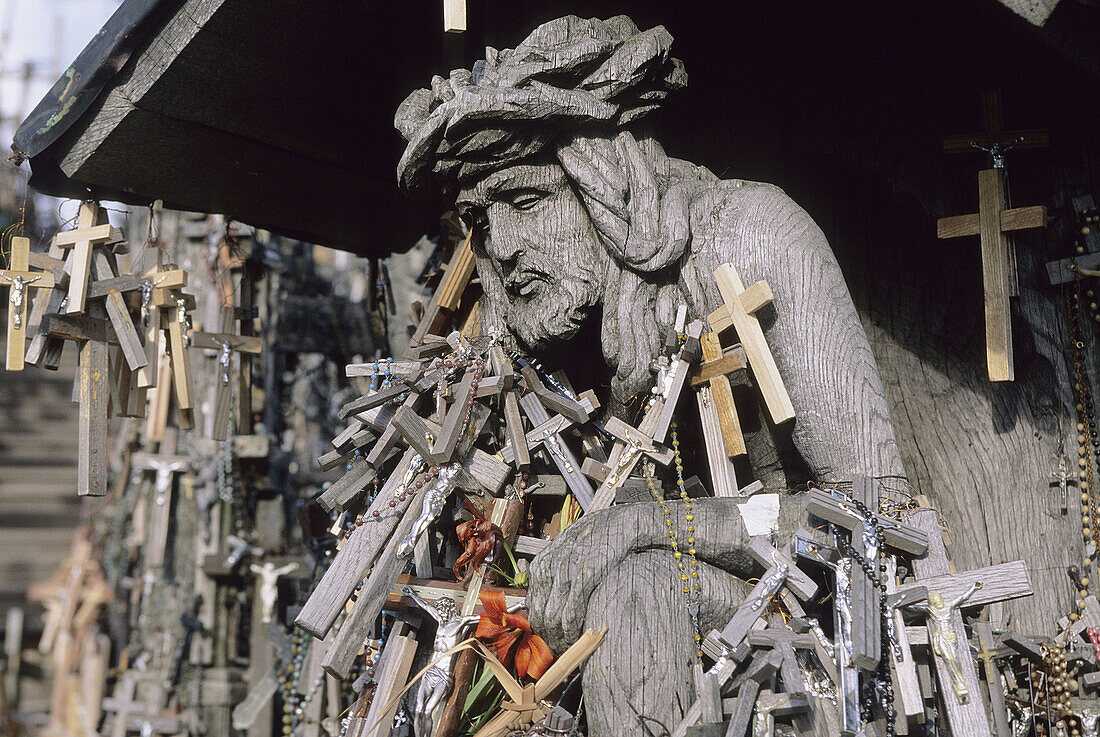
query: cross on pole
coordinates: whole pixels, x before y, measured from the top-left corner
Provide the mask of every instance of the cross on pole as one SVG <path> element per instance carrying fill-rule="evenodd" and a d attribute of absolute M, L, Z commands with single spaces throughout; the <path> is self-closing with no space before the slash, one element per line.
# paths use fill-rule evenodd
<path fill-rule="evenodd" d="M 28 288 L 35 289 L 54 288 L 54 275 L 49 272 L 30 271 L 29 263 L 30 241 L 24 237 L 12 237 L 11 242 L 11 250 L 9 268 L 0 270 L 0 279 L 7 283 L 9 290 L 9 303 L 7 333 L 6 368 L 10 371 L 21 371 L 24 366 L 24 355 L 27 324 L 27 312 Z"/>
<path fill-rule="evenodd" d="M 233 352 L 241 353 L 240 364 L 242 369 L 247 356 L 258 355 L 261 351 L 262 345 L 260 337 L 233 334 L 233 326 L 236 321 L 235 308 L 231 306 L 224 306 L 221 313 L 221 332 L 211 333 L 196 331 L 192 332 L 191 345 L 197 348 L 218 350 L 219 374 L 216 382 L 214 419 L 212 435 L 213 440 L 226 440 L 230 421 L 232 399 L 231 365 Z M 238 401 L 250 405 L 251 396 L 239 396 Z"/>
<path fill-rule="evenodd" d="M 71 267 L 66 313 L 71 314 L 84 312 L 94 247 L 103 246 L 111 242 L 122 240 L 122 232 L 105 221 L 105 213 L 101 211 L 99 205 L 93 202 L 83 202 L 80 207 L 78 218 L 78 227 L 72 230 L 58 233 L 54 238 L 54 245 L 63 249 L 72 248 L 70 255 Z"/>

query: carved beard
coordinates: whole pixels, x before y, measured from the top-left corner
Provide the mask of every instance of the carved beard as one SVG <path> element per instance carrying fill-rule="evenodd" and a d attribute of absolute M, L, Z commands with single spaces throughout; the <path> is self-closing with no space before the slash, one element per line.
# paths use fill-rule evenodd
<path fill-rule="evenodd" d="M 507 290 L 488 258 L 478 257 L 478 270 L 486 290 L 494 323 L 504 327 L 514 337 L 517 347 L 528 353 L 543 353 L 554 345 L 573 338 L 581 328 L 595 306 L 599 304 L 602 291 L 602 279 L 596 264 L 580 261 L 562 265 L 556 268 L 528 261 L 523 268 L 545 275 L 537 292 L 528 298 Z M 560 273 L 564 269 L 568 269 L 568 273 Z"/>

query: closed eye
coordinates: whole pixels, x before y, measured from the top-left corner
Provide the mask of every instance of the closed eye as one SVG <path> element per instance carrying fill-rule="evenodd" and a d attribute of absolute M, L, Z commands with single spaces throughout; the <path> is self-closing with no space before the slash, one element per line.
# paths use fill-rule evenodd
<path fill-rule="evenodd" d="M 540 203 L 549 193 L 531 188 L 520 188 L 497 193 L 495 197 L 497 200 L 511 205 L 513 208 L 524 211 L 530 210 Z"/>

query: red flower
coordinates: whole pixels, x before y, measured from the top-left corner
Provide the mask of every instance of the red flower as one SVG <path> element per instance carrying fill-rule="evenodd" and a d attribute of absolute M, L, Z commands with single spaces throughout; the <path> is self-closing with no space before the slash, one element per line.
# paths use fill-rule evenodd
<path fill-rule="evenodd" d="M 452 569 L 457 579 L 464 582 L 470 578 L 474 572 L 492 552 L 503 533 L 500 529 L 487 520 L 481 519 L 467 521 L 456 526 L 456 533 L 459 541 L 466 549 L 455 562 Z M 465 574 L 459 572 L 465 566 Z"/>
<path fill-rule="evenodd" d="M 536 680 L 542 676 L 553 661 L 554 657 L 545 641 L 533 633 L 527 617 L 507 611 L 504 592 L 500 591 L 482 591 L 479 597 L 484 609 L 474 636 L 484 641 L 492 648 L 497 658 L 507 667 L 514 662 L 516 672 L 520 678 L 530 677 Z"/>

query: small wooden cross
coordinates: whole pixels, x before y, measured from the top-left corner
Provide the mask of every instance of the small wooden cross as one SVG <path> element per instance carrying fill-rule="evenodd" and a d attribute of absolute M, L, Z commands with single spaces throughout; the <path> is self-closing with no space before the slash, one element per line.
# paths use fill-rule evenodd
<path fill-rule="evenodd" d="M 813 650 L 817 644 L 816 636 L 810 633 L 800 634 L 781 627 L 773 626 L 763 630 L 750 630 L 747 634 L 747 642 L 754 647 L 765 647 L 777 650 L 781 655 L 780 676 L 787 694 L 806 694 L 807 687 L 795 653 L 796 649 Z M 826 737 L 824 720 L 821 715 L 816 714 L 811 704 L 809 711 L 795 715 L 795 724 L 799 734 Z"/>
<path fill-rule="evenodd" d="M 697 360 L 701 351 L 702 321 L 696 319 L 686 327 L 687 338 L 681 351 L 666 368 L 663 363 L 651 400 L 651 404 L 638 428 L 630 428 L 631 434 L 629 439 L 616 439 L 608 458 L 606 475 L 596 493 L 589 511 L 607 508 L 614 502 L 617 491 L 644 455 L 663 455 L 663 449 L 658 448 L 664 440 L 671 422 L 673 413 L 692 364 Z M 654 458 L 663 464 L 667 462 Z"/>
<path fill-rule="evenodd" d="M 138 452 L 132 454 L 131 463 L 133 468 L 155 472 L 153 506 L 150 528 L 144 549 L 146 566 L 150 569 L 163 567 L 170 524 L 174 475 L 191 469 L 191 457 L 176 454 L 176 446 L 177 436 L 174 428 L 167 428 L 158 453 Z"/>
<path fill-rule="evenodd" d="M 236 321 L 234 306 L 224 306 L 221 313 L 221 332 L 215 333 L 192 331 L 192 345 L 197 348 L 218 350 L 219 375 L 216 381 L 215 400 L 215 407 L 212 436 L 213 440 L 226 440 L 230 422 L 233 389 L 231 379 L 232 353 L 237 352 L 241 354 L 241 366 L 250 356 L 261 354 L 262 344 L 260 337 L 238 335 L 233 333 L 233 326 Z M 249 390 L 249 396 L 239 396 L 238 401 L 249 405 L 249 413 L 251 413 L 251 398 Z"/>
<path fill-rule="evenodd" d="M 52 288 L 54 284 L 54 275 L 50 272 L 30 271 L 29 263 L 30 243 L 29 239 L 24 237 L 12 237 L 11 242 L 11 252 L 9 266 L 6 270 L 0 269 L 0 279 L 7 283 L 9 290 L 9 308 L 8 313 L 6 367 L 8 371 L 21 371 L 24 366 L 25 341 L 27 326 L 27 313 L 28 289 Z"/>
<path fill-rule="evenodd" d="M 748 368 L 743 350 L 738 347 L 729 355 L 724 355 L 716 332 L 703 333 L 700 339 L 703 362 L 690 378 L 691 385 L 697 390 L 696 397 L 715 497 L 737 497 L 739 488 L 735 468 L 731 459 L 747 453 L 745 443 L 727 374 Z"/>
<path fill-rule="evenodd" d="M 193 408 L 190 365 L 188 348 L 189 344 L 189 336 L 188 311 L 195 308 L 195 299 L 192 295 L 182 293 L 179 289 L 158 287 L 153 289 L 152 306 L 156 309 L 160 319 L 160 327 L 168 336 L 167 350 L 171 365 L 172 386 L 176 399 L 177 409 L 185 411 Z M 180 412 L 181 417 L 190 413 Z"/>
<path fill-rule="evenodd" d="M 708 316 L 708 322 L 714 332 L 721 332 L 730 326 L 734 327 L 773 422 L 778 425 L 794 418 L 795 413 L 788 394 L 755 313 L 773 301 L 772 290 L 766 281 L 758 281 L 746 290 L 739 274 L 732 264 L 727 263 L 718 267 L 714 274 L 724 304 Z"/>
<path fill-rule="evenodd" d="M 996 737 L 1014 737 L 1009 724 L 1007 709 L 1002 686 L 1000 670 L 993 660 L 998 657 L 993 638 L 992 629 L 988 622 L 975 622 L 974 630 L 978 637 L 980 648 L 976 655 L 983 663 L 990 707 L 992 713 Z"/>
<path fill-rule="evenodd" d="M 66 314 L 84 313 L 94 247 L 122 240 L 121 231 L 106 222 L 100 223 L 106 219 L 98 204 L 93 202 L 83 202 L 80 207 L 78 218 L 78 228 L 58 233 L 54 238 L 54 245 L 62 249 L 71 248 L 71 266 Z"/>

